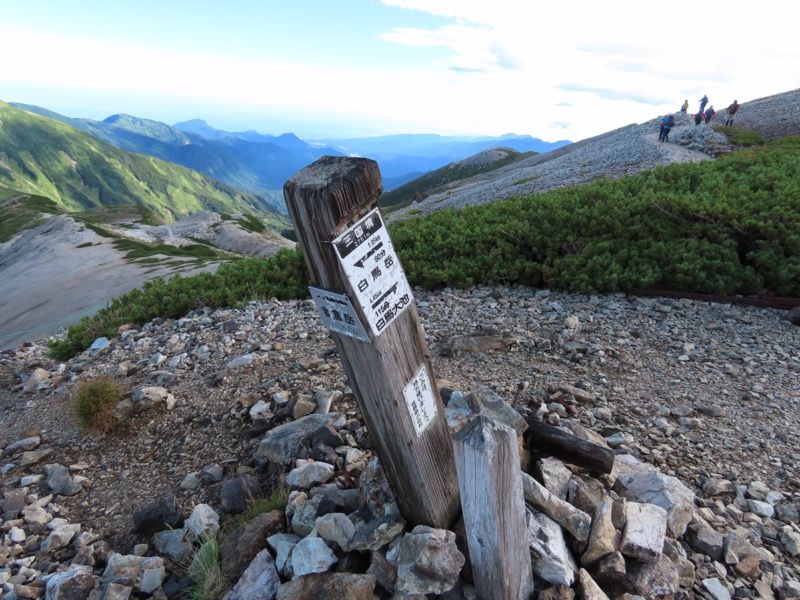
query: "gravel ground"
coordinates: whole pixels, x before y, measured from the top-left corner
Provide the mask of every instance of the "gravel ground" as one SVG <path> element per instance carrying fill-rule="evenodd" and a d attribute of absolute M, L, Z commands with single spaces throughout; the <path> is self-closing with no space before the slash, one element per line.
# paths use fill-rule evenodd
<path fill-rule="evenodd" d="M 520 401 L 534 409 L 557 385 L 579 385 L 595 394 L 596 401 L 577 405 L 580 422 L 603 434 L 628 433 L 627 449 L 692 486 L 702 499 L 705 479 L 717 475 L 743 486 L 757 480 L 786 495 L 788 502 L 800 500 L 800 350 L 800 330 L 776 310 L 679 300 L 566 294 L 528 289 L 479 288 L 469 291 L 415 292 L 437 377 L 465 393 L 485 384 L 511 402 L 521 381 L 531 383 Z M 349 413 L 357 442 L 370 446 L 330 338 L 309 302 L 252 304 L 244 310 L 192 315 L 176 322 L 157 323 L 127 333 L 107 349 L 89 351 L 60 366 L 43 357 L 43 347 L 32 345 L 0 355 L 0 447 L 33 434 L 44 437 L 42 447 L 54 450 L 46 462 L 78 466 L 87 480 L 85 493 L 64 500 L 63 507 L 71 520 L 99 532 L 122 552 L 141 540 L 129 534 L 132 513 L 172 491 L 187 511 L 200 501 L 216 504 L 218 491 L 213 485 L 196 492 L 178 488 L 185 476 L 215 462 L 232 469 L 249 467 L 261 436 L 246 413 L 254 398 L 271 399 L 277 391 L 292 399 L 324 387 L 344 391 L 344 398 L 332 408 Z M 174 396 L 177 405 L 171 412 L 161 407 L 137 416 L 115 435 L 95 435 L 80 429 L 71 413 L 70 397 L 78 383 L 92 376 L 123 374 L 126 388 L 161 384 Z M 503 350 L 442 355 L 455 335 L 504 331 L 508 342 Z M 21 384 L 40 365 L 53 376 L 36 391 L 25 393 Z M 226 369 L 232 359 L 250 353 L 258 357 L 248 367 Z M 3 488 L 18 486 L 19 469 L 10 469 L 3 476 Z"/>

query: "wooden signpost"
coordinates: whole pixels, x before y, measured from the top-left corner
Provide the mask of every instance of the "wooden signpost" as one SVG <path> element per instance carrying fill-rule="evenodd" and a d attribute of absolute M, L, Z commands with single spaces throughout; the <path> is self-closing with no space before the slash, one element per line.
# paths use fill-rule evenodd
<path fill-rule="evenodd" d="M 325 156 L 296 174 L 284 184 L 284 198 L 311 276 L 311 293 L 323 321 L 329 328 L 370 435 L 404 518 L 411 523 L 448 529 L 458 515 L 460 504 L 453 448 L 413 296 L 377 205 L 383 187 L 377 163 L 369 159 Z"/>

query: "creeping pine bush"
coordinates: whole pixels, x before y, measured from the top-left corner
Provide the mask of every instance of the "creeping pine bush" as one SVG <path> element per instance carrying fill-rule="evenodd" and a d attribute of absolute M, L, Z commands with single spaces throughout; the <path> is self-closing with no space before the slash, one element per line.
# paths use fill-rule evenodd
<path fill-rule="evenodd" d="M 114 429 L 116 422 L 110 410 L 113 405 L 122 399 L 126 392 L 122 384 L 110 378 L 98 378 L 81 384 L 73 397 L 73 410 L 81 426 L 88 429 L 105 433 Z"/>

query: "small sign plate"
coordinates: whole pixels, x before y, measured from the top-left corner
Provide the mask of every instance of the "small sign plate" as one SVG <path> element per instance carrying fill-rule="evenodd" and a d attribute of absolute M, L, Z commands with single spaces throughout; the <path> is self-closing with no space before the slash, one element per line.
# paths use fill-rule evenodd
<path fill-rule="evenodd" d="M 371 342 L 353 305 L 347 295 L 309 286 L 309 290 L 314 301 L 323 323 L 329 330 L 366 342 Z"/>
<path fill-rule="evenodd" d="M 369 326 L 375 336 L 380 335 L 395 318 L 412 303 L 413 297 L 411 290 L 379 211 L 375 209 L 333 241 L 338 257 L 351 284 L 355 296 L 354 301 L 358 303 L 364 312 Z"/>
<path fill-rule="evenodd" d="M 433 420 L 437 413 L 437 409 L 432 387 L 429 380 L 426 366 L 423 364 L 417 373 L 404 388 L 403 392 L 414 427 L 418 438 L 426 428 Z"/>

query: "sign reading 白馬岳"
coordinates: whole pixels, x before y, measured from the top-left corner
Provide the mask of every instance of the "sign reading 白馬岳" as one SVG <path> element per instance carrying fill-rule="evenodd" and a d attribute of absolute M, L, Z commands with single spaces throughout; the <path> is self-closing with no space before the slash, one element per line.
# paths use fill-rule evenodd
<path fill-rule="evenodd" d="M 360 305 L 366 317 L 369 327 L 375 336 L 379 336 L 396 317 L 412 303 L 413 297 L 411 290 L 379 211 L 375 209 L 332 241 L 339 260 L 352 287 L 356 302 Z"/>

